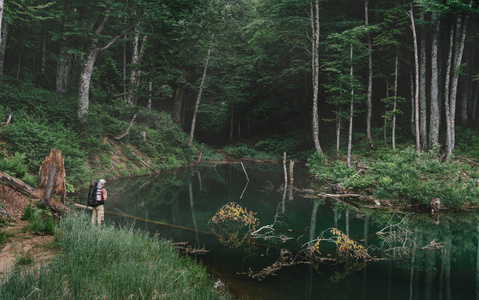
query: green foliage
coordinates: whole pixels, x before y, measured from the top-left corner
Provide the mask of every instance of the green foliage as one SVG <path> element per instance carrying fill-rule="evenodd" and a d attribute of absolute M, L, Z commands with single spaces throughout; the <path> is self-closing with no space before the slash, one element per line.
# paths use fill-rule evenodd
<path fill-rule="evenodd" d="M 440 198 L 443 204 L 450 207 L 458 207 L 468 203 L 475 203 L 479 195 L 479 186 L 477 182 L 479 174 L 468 165 L 460 162 L 440 162 L 438 158 L 439 154 L 439 146 L 427 152 L 419 154 L 412 148 L 397 152 L 381 152 L 375 161 L 369 162 L 368 170 L 361 174 L 348 169 L 345 164 L 339 161 L 331 162 L 329 166 L 325 165 L 323 160 L 316 154 L 311 156 L 307 165 L 311 172 L 317 179 L 341 184 L 345 187 L 359 191 L 364 191 L 369 188 L 374 190 L 375 197 L 381 198 L 398 199 L 409 203 L 428 205 L 434 197 Z"/>
<path fill-rule="evenodd" d="M 22 215 L 21 219 L 26 220 L 30 222 L 30 224 L 26 226 L 25 230 L 30 231 L 44 235 L 53 235 L 55 230 L 56 224 L 53 216 L 49 210 L 40 208 L 31 202 L 30 202 L 25 209 Z"/>
<path fill-rule="evenodd" d="M 6 157 L 0 160 L 0 170 L 12 176 L 20 179 L 26 183 L 31 186 L 35 186 L 38 180 L 38 176 L 29 174 L 28 169 L 25 163 L 26 157 L 26 153 L 19 154 L 17 151 L 14 155 L 8 158 Z"/>
<path fill-rule="evenodd" d="M 297 138 L 289 137 L 282 137 L 278 135 L 260 141 L 255 144 L 254 149 L 259 150 L 257 151 L 262 151 L 273 154 L 276 156 L 281 156 L 283 152 L 286 152 L 288 156 L 297 157 L 303 157 L 301 151 L 302 144 L 302 140 Z"/>
<path fill-rule="evenodd" d="M 266 159 L 278 159 L 280 156 L 277 154 L 272 154 L 260 151 L 257 151 L 257 150 L 253 148 L 249 148 L 246 144 L 238 144 L 234 145 L 229 145 L 223 148 L 223 151 L 232 156 L 238 158 L 243 158 Z"/>
<path fill-rule="evenodd" d="M 181 258 L 169 242 L 150 236 L 146 233 L 129 228 L 116 228 L 106 225 L 99 230 L 91 225 L 89 217 L 82 212 L 79 216 L 67 216 L 61 220 L 55 238 L 61 251 L 51 263 L 34 268 L 17 268 L 0 287 L 0 293 L 4 299 L 19 299 L 31 297 L 45 299 L 94 299 L 98 298 L 119 299 L 129 299 L 134 295 L 146 299 L 162 298 L 164 294 L 171 299 L 223 299 L 213 289 L 213 282 L 204 268 L 187 258 Z"/>
<path fill-rule="evenodd" d="M 11 233 L 9 233 L 4 231 L 0 231 L 0 247 L 1 249 L 9 238 L 15 236 Z"/>

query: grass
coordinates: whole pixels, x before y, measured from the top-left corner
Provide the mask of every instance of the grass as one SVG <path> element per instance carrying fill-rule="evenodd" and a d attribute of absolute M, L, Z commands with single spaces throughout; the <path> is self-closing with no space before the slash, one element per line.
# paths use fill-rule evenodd
<path fill-rule="evenodd" d="M 118 228 L 111 226 L 104 226 L 99 230 L 91 225 L 89 217 L 85 213 L 78 216 L 67 216 L 61 220 L 56 231 L 55 238 L 61 251 L 50 264 L 35 268 L 23 268 L 17 265 L 0 286 L 0 299 L 176 299 L 224 299 L 224 295 L 219 295 L 213 288 L 213 279 L 208 276 L 204 268 L 188 258 L 181 258 L 169 242 L 148 235 L 147 233 L 126 227 Z"/>

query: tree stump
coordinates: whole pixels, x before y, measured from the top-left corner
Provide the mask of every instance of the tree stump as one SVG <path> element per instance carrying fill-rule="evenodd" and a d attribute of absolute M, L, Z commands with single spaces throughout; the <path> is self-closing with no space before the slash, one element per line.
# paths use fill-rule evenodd
<path fill-rule="evenodd" d="M 65 204 L 66 193 L 65 174 L 64 161 L 61 157 L 61 151 L 55 148 L 52 148 L 49 156 L 47 156 L 41 165 L 39 172 L 39 181 L 37 187 L 37 189 L 44 192 L 40 202 L 44 204 L 49 202 L 51 197 L 52 191 L 56 193 L 60 198 L 60 203 Z"/>

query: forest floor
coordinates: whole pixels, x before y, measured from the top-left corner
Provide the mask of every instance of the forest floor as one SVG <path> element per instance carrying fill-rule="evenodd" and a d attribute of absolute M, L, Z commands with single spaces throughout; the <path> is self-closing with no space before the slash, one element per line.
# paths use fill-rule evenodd
<path fill-rule="evenodd" d="M 30 223 L 21 219 L 22 214 L 30 201 L 29 197 L 22 194 L 5 185 L 0 185 L 0 204 L 7 212 L 10 217 L 7 221 L 8 224 L 2 228 L 2 232 L 6 233 L 8 237 L 3 245 L 0 245 L 0 277 L 7 273 L 9 269 L 13 267 L 15 263 L 21 261 L 24 263 L 32 262 L 36 265 L 49 262 L 54 255 L 53 244 L 54 236 L 48 235 L 43 236 L 38 234 L 26 231 L 25 227 Z"/>

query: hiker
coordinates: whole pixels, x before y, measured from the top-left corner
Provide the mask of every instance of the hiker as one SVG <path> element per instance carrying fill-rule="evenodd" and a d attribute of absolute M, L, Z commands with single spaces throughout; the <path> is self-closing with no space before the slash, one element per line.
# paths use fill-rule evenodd
<path fill-rule="evenodd" d="M 104 186 L 107 182 L 103 179 L 98 180 L 98 185 L 96 191 L 96 199 L 97 205 L 93 206 L 92 217 L 92 225 L 95 225 L 95 220 L 96 222 L 99 228 L 100 227 L 102 222 L 104 219 L 104 202 L 107 198 L 107 192 Z"/>

